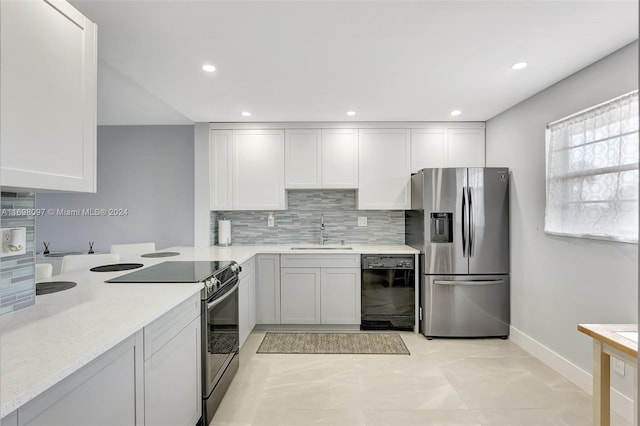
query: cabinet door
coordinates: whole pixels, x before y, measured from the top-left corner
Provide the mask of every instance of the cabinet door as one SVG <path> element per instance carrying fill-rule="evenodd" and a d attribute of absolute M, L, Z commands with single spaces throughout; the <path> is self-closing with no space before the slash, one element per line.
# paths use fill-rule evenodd
<path fill-rule="evenodd" d="M 201 373 L 200 359 L 201 325 L 199 317 L 190 323 L 144 363 L 145 375 L 145 424 L 162 426 L 185 425 L 195 425 L 201 415 Z"/>
<path fill-rule="evenodd" d="M 254 265 L 254 269 L 247 277 L 247 286 L 249 293 L 249 311 L 248 320 L 249 324 L 248 329 L 249 335 L 255 327 L 257 322 L 256 319 L 256 284 L 255 267 Z M 256 264 L 252 259 L 252 265 Z"/>
<path fill-rule="evenodd" d="M 439 129 L 412 129 L 411 134 L 411 172 L 414 173 L 424 168 L 438 168 L 447 167 L 446 143 L 447 133 L 447 128 L 441 128 Z"/>
<path fill-rule="evenodd" d="M 285 187 L 292 189 L 317 188 L 321 188 L 321 132 L 317 129 L 287 129 L 285 136 Z"/>
<path fill-rule="evenodd" d="M 358 131 L 355 129 L 322 129 L 322 187 L 335 189 L 346 188 L 358 188 Z"/>
<path fill-rule="evenodd" d="M 281 273 L 281 324 L 320 324 L 320 288 L 321 272 L 320 268 L 282 268 Z"/>
<path fill-rule="evenodd" d="M 28 426 L 75 425 L 79 426 L 90 425 L 144 425 L 145 408 L 141 398 L 143 393 L 138 390 L 144 389 L 143 379 L 142 331 L 133 336 L 82 368 L 34 399 L 18 409 L 18 426 Z"/>
<path fill-rule="evenodd" d="M 14 411 L 8 415 L 2 418 L 0 422 L 3 426 L 16 426 L 18 425 L 17 416 L 17 410 Z"/>
<path fill-rule="evenodd" d="M 286 205 L 284 181 L 284 130 L 238 130 L 233 132 L 233 172 L 232 176 L 233 196 L 233 210 L 286 210 Z"/>
<path fill-rule="evenodd" d="M 360 324 L 361 316 L 361 288 L 360 269 L 356 268 L 323 268 L 321 274 L 321 324 Z"/>
<path fill-rule="evenodd" d="M 410 134 L 408 129 L 359 129 L 359 176 L 358 209 L 399 210 L 410 210 Z"/>
<path fill-rule="evenodd" d="M 2 76 L 0 91 L 0 138 L 2 145 L 0 184 L 4 189 L 17 188 L 88 192 L 96 192 L 96 135 L 97 77 L 96 26 L 65 1 L 46 2 L 36 1 L 0 1 L 0 72 Z"/>
<path fill-rule="evenodd" d="M 211 190 L 210 203 L 210 209 L 214 211 L 229 210 L 233 209 L 232 200 L 232 131 L 228 130 L 214 130 L 210 132 L 210 186 Z"/>
<path fill-rule="evenodd" d="M 461 129 L 450 128 L 448 131 L 447 145 L 448 151 L 448 167 L 485 167 L 485 129 L 471 129 L 459 128 Z"/>
<path fill-rule="evenodd" d="M 242 271 L 239 277 L 239 332 L 240 348 L 242 346 L 253 329 L 255 325 L 255 275 L 254 266 L 255 262 L 253 258 L 241 265 Z"/>
<path fill-rule="evenodd" d="M 256 256 L 256 324 L 280 324 L 280 262 L 279 255 L 271 254 L 261 254 Z"/>

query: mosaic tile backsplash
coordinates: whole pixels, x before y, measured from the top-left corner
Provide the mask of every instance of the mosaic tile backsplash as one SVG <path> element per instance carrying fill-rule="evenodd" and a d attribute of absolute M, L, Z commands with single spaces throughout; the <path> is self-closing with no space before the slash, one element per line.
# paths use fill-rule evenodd
<path fill-rule="evenodd" d="M 320 244 L 321 215 L 324 215 L 326 244 L 339 244 L 343 239 L 346 244 L 376 243 L 381 244 L 404 244 L 404 210 L 356 210 L 356 190 L 288 190 L 288 211 L 274 211 L 275 227 L 267 227 L 268 211 L 229 211 L 211 212 L 211 245 L 217 244 L 217 221 L 224 218 L 231 221 L 231 237 L 232 245 L 300 244 Z M 358 216 L 367 218 L 367 227 L 357 227 Z"/>
<path fill-rule="evenodd" d="M 35 193 L 12 193 L 2 192 L 0 199 L 1 208 L 3 213 L 0 222 L 1 228 L 26 227 L 26 254 L 0 258 L 0 315 L 16 311 L 34 305 L 35 301 L 35 257 L 34 252 L 35 230 L 35 215 L 29 216 L 20 213 L 35 209 Z"/>

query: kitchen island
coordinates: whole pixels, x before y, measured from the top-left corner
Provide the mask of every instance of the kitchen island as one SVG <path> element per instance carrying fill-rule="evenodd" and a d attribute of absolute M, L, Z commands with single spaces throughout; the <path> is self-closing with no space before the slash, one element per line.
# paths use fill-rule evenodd
<path fill-rule="evenodd" d="M 626 363 L 634 368 L 634 380 L 637 384 L 638 337 L 638 324 L 579 324 L 577 330 L 593 338 L 593 426 L 609 426 L 611 418 L 610 407 L 610 368 L 612 356 Z M 634 397 L 634 425 L 638 425 L 638 396 L 637 393 Z"/>
<path fill-rule="evenodd" d="M 0 417 L 4 418 L 74 373 L 133 336 L 174 308 L 198 294 L 203 286 L 199 283 L 187 284 L 112 284 L 104 281 L 127 273 L 126 271 L 98 273 L 83 270 L 70 272 L 56 276 L 54 280 L 72 281 L 77 283 L 76 287 L 61 292 L 38 296 L 34 306 L 0 318 L 1 342 Z M 172 247 L 162 251 L 180 252 L 179 256 L 156 259 L 137 257 L 121 259 L 122 262 L 139 262 L 146 267 L 168 260 L 236 260 L 240 265 L 258 254 L 277 254 L 301 252 L 290 245 L 242 246 L 197 248 L 187 247 Z M 369 253 L 416 254 L 417 250 L 401 245 L 352 245 L 350 249 L 303 249 L 304 253 L 314 254 L 331 252 L 356 254 Z"/>

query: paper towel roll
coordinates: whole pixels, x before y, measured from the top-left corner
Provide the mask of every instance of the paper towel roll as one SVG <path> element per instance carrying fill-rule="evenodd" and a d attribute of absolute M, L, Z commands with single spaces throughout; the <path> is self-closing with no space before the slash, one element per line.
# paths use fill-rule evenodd
<path fill-rule="evenodd" d="M 218 246 L 227 246 L 231 245 L 231 224 L 230 220 L 218 220 Z"/>

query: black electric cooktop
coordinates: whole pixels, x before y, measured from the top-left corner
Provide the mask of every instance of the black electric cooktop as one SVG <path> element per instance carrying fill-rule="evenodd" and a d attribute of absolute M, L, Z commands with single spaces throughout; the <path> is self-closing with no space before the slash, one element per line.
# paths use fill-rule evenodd
<path fill-rule="evenodd" d="M 227 261 L 167 261 L 105 281 L 111 283 L 194 283 L 202 281 L 217 272 L 226 268 L 233 262 Z"/>

